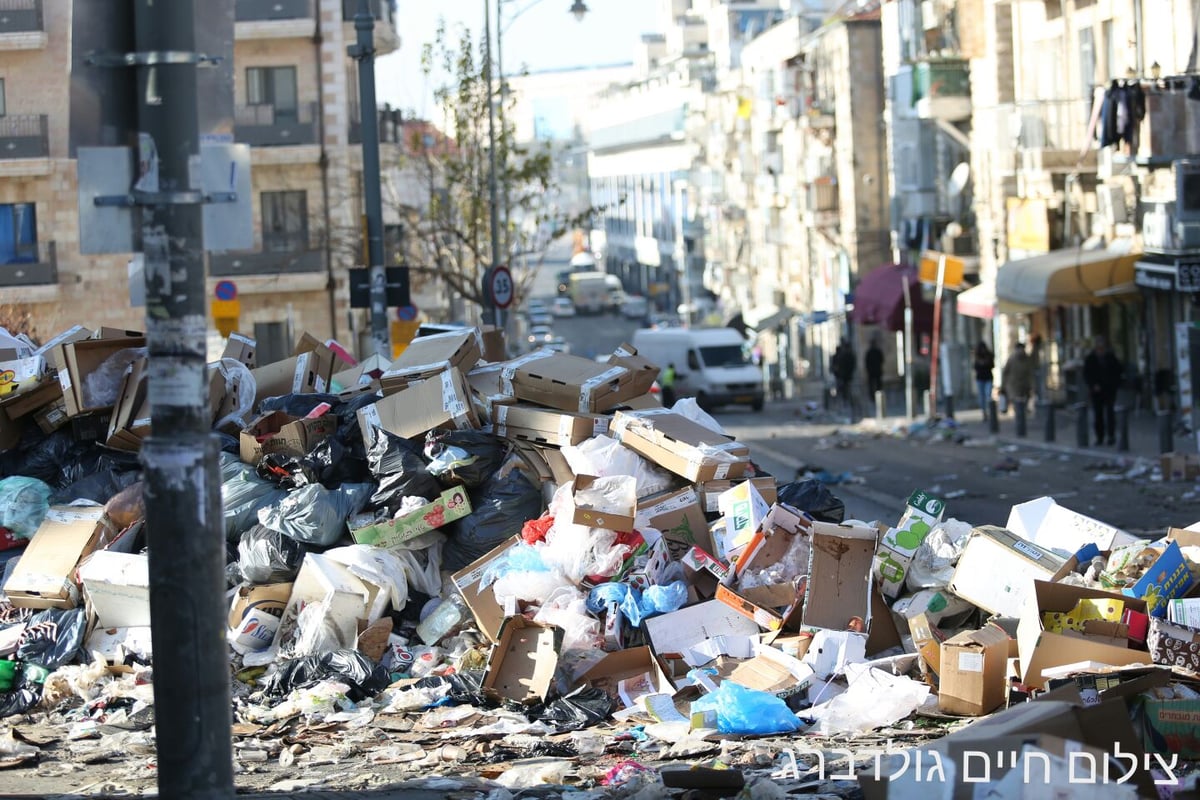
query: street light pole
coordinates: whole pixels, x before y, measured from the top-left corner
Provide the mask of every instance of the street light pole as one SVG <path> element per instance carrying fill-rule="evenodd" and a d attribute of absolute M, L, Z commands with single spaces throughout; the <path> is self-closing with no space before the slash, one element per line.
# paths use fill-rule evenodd
<path fill-rule="evenodd" d="M 491 292 L 491 279 L 496 266 L 500 250 L 499 227 L 499 215 L 494 96 L 492 73 L 491 28 L 491 13 L 490 0 L 484 0 L 485 22 L 485 75 L 488 110 L 489 166 L 488 186 L 489 190 L 491 256 L 489 266 L 485 273 L 483 289 L 484 311 L 483 318 L 485 323 L 502 327 L 502 316 L 500 310 L 495 307 Z"/>

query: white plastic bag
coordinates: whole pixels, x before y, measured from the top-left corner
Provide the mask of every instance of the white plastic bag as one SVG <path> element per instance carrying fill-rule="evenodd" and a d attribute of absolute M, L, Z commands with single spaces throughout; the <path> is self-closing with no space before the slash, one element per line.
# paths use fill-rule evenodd
<path fill-rule="evenodd" d="M 702 409 L 694 397 L 686 397 L 677 400 L 670 410 L 685 417 L 690 420 L 722 435 L 728 435 L 718 421 Z"/>
<path fill-rule="evenodd" d="M 947 586 L 953 576 L 955 566 L 972 531 L 972 525 L 955 519 L 948 519 L 937 524 L 926 537 L 918 548 L 908 569 L 905 582 L 909 591 L 918 592 L 924 589 L 935 589 Z"/>
<path fill-rule="evenodd" d="M 903 676 L 893 676 L 881 670 L 861 664 L 847 664 L 848 689 L 836 698 L 812 707 L 804 716 L 816 719 L 817 725 L 811 732 L 827 735 L 862 733 L 895 724 L 911 714 L 929 698 L 930 686 Z"/>
<path fill-rule="evenodd" d="M 226 396 L 233 392 L 234 406 L 230 413 L 214 422 L 213 427 L 219 429 L 229 425 L 244 429 L 249 421 L 249 416 L 253 410 L 257 390 L 254 375 L 246 365 L 233 359 L 221 359 L 209 366 L 221 374 L 224 384 Z"/>
<path fill-rule="evenodd" d="M 616 440 L 607 436 L 596 436 L 575 446 L 566 446 L 561 449 L 562 454 L 575 474 L 592 475 L 598 477 L 617 475 L 633 476 L 637 482 L 637 496 L 643 497 L 669 489 L 674 485 L 672 476 L 654 465 Z"/>
<path fill-rule="evenodd" d="M 404 608 L 408 599 L 408 583 L 404 564 L 398 556 L 390 550 L 364 545 L 354 545 L 327 550 L 324 555 L 328 558 L 347 567 L 351 573 L 363 581 L 380 588 L 368 612 L 368 624 L 382 617 L 389 603 L 398 611 Z"/>

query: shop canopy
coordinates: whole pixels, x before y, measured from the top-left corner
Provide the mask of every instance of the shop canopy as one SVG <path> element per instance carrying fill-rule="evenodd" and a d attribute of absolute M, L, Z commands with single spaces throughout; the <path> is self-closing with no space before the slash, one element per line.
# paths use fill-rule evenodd
<path fill-rule="evenodd" d="M 1117 291 L 1133 286 L 1134 265 L 1141 255 L 1111 248 L 1094 250 L 1068 249 L 1054 251 L 1034 257 L 1007 262 L 998 270 L 995 287 L 999 311 L 1006 313 L 1027 313 L 1044 308 L 1063 305 L 1088 305 L 1104 302 Z"/>
<path fill-rule="evenodd" d="M 866 325 L 878 325 L 890 331 L 902 331 L 904 327 L 905 295 L 904 287 L 907 282 L 913 313 L 913 331 L 919 333 L 932 331 L 933 306 L 924 296 L 917 268 L 887 263 L 862 276 L 854 290 L 853 305 L 850 316 L 855 323 Z"/>
<path fill-rule="evenodd" d="M 989 280 L 962 292 L 956 297 L 956 307 L 959 314 L 980 319 L 989 320 L 995 318 L 997 303 L 995 285 L 993 281 Z"/>

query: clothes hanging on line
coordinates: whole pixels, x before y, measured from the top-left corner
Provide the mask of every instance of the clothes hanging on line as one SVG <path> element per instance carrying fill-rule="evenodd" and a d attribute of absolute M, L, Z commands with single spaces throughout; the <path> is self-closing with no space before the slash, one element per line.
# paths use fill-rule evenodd
<path fill-rule="evenodd" d="M 1101 148 L 1127 143 L 1130 151 L 1136 153 L 1139 147 L 1141 125 L 1146 113 L 1145 93 L 1139 81 L 1125 81 L 1113 80 L 1104 94 L 1100 111 L 1099 140 Z"/>

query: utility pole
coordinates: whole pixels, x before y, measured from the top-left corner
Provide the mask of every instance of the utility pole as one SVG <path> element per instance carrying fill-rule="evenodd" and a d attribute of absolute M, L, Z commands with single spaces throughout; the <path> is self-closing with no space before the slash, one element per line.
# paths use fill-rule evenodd
<path fill-rule="evenodd" d="M 203 254 L 202 192 L 190 182 L 191 165 L 199 156 L 196 64 L 205 58 L 196 52 L 194 0 L 135 0 L 135 54 L 109 54 L 111 68 L 137 67 L 138 173 L 131 199 L 139 209 L 145 265 L 147 336 L 152 433 L 143 445 L 149 564 L 159 796 L 165 798 L 233 798 L 231 689 L 225 635 L 225 544 L 222 532 L 218 443 L 210 428 L 206 359 L 207 308 Z"/>
<path fill-rule="evenodd" d="M 382 209 L 380 182 L 380 162 L 374 67 L 375 50 L 373 41 L 374 21 L 367 0 L 358 0 L 354 23 L 357 43 L 348 48 L 348 54 L 357 61 L 359 78 L 364 200 L 367 229 L 370 320 L 375 353 L 385 358 L 392 358 L 387 313 L 387 286 L 383 252 Z"/>
<path fill-rule="evenodd" d="M 491 36 L 491 21 L 490 0 L 484 0 L 485 22 L 485 76 L 488 111 L 489 167 L 488 183 L 489 187 L 491 255 L 490 263 L 485 273 L 482 296 L 484 300 L 483 321 L 499 327 L 503 325 L 502 313 L 495 305 L 491 295 L 492 275 L 497 265 L 500 252 L 498 187 L 495 122 L 495 107 L 493 90 Z"/>

